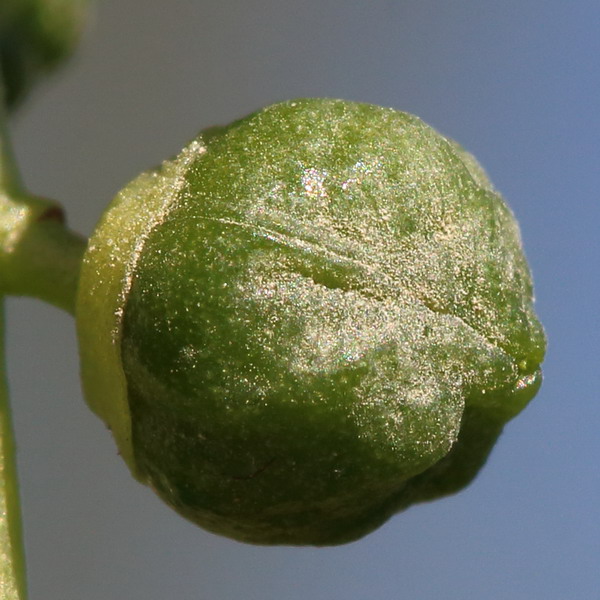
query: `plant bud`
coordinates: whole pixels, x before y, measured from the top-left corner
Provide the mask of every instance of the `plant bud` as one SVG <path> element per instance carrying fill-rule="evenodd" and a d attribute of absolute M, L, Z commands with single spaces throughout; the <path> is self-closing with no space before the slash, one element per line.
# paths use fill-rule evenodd
<path fill-rule="evenodd" d="M 252 543 L 328 545 L 357 539 L 409 504 L 452 493 L 468 483 L 484 461 L 505 422 L 523 408 L 539 388 L 545 340 L 532 308 L 532 284 L 513 216 L 472 156 L 415 117 L 392 109 L 343 101 L 307 99 L 276 104 L 223 128 L 212 129 L 192 142 L 177 158 L 134 180 L 114 200 L 91 239 L 82 270 L 78 310 L 84 388 L 89 405 L 107 422 L 131 471 L 185 517 L 214 532 Z"/>
<path fill-rule="evenodd" d="M 11 106 L 15 105 L 41 74 L 54 68 L 69 55 L 79 37 L 87 0 L 0 0 L 0 89 L 4 83 L 7 104 Z"/>

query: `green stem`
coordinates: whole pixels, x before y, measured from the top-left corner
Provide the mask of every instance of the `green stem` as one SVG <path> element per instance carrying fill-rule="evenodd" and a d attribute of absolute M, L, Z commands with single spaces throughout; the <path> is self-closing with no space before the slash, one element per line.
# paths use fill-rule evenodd
<path fill-rule="evenodd" d="M 20 194 L 23 190 L 23 186 L 12 151 L 8 130 L 6 114 L 3 98 L 2 89 L 0 89 L 0 192 L 7 194 Z"/>
<path fill-rule="evenodd" d="M 14 441 L 6 381 L 4 347 L 3 298 L 0 297 L 0 597 L 4 600 L 25 600 L 26 594 L 25 562 L 21 528 L 21 519 L 16 466 Z"/>
<path fill-rule="evenodd" d="M 85 240 L 65 227 L 61 207 L 51 202 L 28 195 L 24 188 L 13 156 L 0 88 L 0 600 L 24 600 L 26 595 L 25 562 L 21 531 L 21 520 L 13 435 L 6 382 L 3 330 L 3 296 L 8 294 L 33 296 L 51 303 L 73 314 L 81 259 L 86 244 Z"/>
<path fill-rule="evenodd" d="M 80 236 L 68 230 L 60 220 L 53 218 L 45 218 L 43 214 L 35 218 L 30 218 L 17 240 L 5 239 L 5 244 L 0 243 L 0 275 L 2 279 L 0 291 L 11 295 L 32 296 L 52 304 L 74 315 L 76 295 L 81 258 L 86 247 L 86 241 Z"/>
<path fill-rule="evenodd" d="M 16 465 L 15 448 L 7 386 L 4 349 L 4 298 L 0 291 L 0 598 L 7 600 L 26 600 L 26 580 L 25 557 L 22 536 L 21 516 Z M 0 87 L 0 217 L 5 214 L 9 196 L 20 193 L 22 185 L 10 147 L 5 116 L 2 91 Z M 0 240 L 3 236 L 3 229 L 0 223 Z"/>
<path fill-rule="evenodd" d="M 76 291 L 82 255 L 86 247 L 85 239 L 65 227 L 61 206 L 47 200 L 31 196 L 24 189 L 13 156 L 2 106 L 0 101 L 0 294 L 31 296 L 41 299 L 74 314 Z"/>

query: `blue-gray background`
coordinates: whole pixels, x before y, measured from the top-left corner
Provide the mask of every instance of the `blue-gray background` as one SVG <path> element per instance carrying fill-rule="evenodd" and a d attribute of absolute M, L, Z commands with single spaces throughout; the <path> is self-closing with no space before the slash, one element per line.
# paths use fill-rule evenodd
<path fill-rule="evenodd" d="M 149 490 L 132 481 L 102 423 L 87 410 L 80 395 L 72 319 L 30 299 L 9 301 L 9 349 L 32 600 L 214 600 L 511 599 L 595 599 L 600 597 L 599 344 L 598 295 L 600 156 L 600 4 L 595 0 L 378 0 L 362 1 L 336 0 L 107 0 L 99 2 L 77 57 L 60 74 L 41 86 L 20 112 L 12 130 L 29 188 L 65 202 L 73 227 L 88 234 L 112 195 L 138 172 L 173 154 L 202 127 L 228 122 L 268 103 L 297 96 L 330 96 L 375 103 L 413 112 L 472 151 L 481 160 L 517 215 L 536 282 L 537 306 L 550 338 L 543 389 L 529 408 L 507 427 L 484 471 L 469 489 L 452 498 L 408 510 L 365 539 L 347 546 L 327 549 L 263 548 L 243 545 L 202 532 L 164 507 Z"/>

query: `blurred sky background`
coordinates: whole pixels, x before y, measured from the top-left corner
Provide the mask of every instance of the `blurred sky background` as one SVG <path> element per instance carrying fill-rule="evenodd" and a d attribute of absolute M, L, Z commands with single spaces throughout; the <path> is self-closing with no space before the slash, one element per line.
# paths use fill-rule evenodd
<path fill-rule="evenodd" d="M 9 300 L 9 363 L 24 510 L 31 600 L 317 600 L 410 599 L 559 600 L 600 598 L 600 408 L 599 253 L 600 131 L 600 4 L 595 0 L 368 0 L 219 0 L 106 0 L 98 2 L 77 55 L 61 72 L 38 87 L 13 121 L 14 139 L 26 182 L 33 192 L 63 201 L 73 227 L 88 235 L 114 193 L 138 173 L 177 152 L 200 128 L 229 122 L 273 101 L 296 97 L 325 96 L 375 103 L 413 112 L 478 156 L 518 217 L 536 285 L 537 307 L 550 339 L 542 391 L 521 416 L 507 426 L 485 469 L 469 488 L 457 496 L 409 509 L 360 542 L 331 549 L 251 547 L 208 534 L 183 520 L 131 478 L 103 424 L 86 407 L 81 396 L 72 318 L 33 300 Z"/>

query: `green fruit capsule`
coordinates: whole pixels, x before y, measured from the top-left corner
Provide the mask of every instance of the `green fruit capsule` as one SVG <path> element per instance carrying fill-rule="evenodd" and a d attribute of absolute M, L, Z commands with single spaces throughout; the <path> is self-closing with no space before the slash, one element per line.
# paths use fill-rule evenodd
<path fill-rule="evenodd" d="M 212 531 L 251 543 L 327 545 L 346 542 L 365 534 L 407 505 L 457 491 L 475 475 L 507 420 L 519 412 L 538 390 L 545 342 L 543 331 L 532 310 L 532 284 L 513 216 L 472 156 L 412 115 L 375 106 L 335 100 L 309 99 L 276 104 L 232 124 L 200 135 L 172 161 L 137 178 L 117 196 L 92 237 L 82 271 L 78 308 L 84 387 L 89 404 L 108 424 L 131 471 L 185 517 Z"/>

